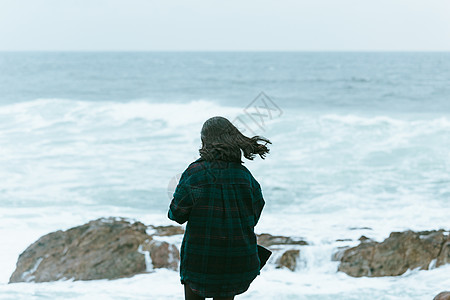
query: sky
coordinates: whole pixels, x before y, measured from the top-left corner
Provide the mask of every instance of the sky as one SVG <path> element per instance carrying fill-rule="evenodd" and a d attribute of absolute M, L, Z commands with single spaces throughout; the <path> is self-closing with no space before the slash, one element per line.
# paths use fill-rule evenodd
<path fill-rule="evenodd" d="M 0 0 L 0 51 L 232 51 L 450 51 L 450 0 L 237 0 Z"/>

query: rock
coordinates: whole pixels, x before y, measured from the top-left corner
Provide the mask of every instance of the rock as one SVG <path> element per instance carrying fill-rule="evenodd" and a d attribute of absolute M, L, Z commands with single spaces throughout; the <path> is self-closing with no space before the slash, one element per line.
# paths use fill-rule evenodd
<path fill-rule="evenodd" d="M 450 263 L 450 236 L 448 236 L 447 239 L 443 245 L 441 249 L 441 251 L 438 257 L 437 256 L 436 267 L 437 267 L 441 266 L 445 264 Z"/>
<path fill-rule="evenodd" d="M 277 268 L 279 268 L 286 267 L 292 271 L 294 271 L 296 267 L 297 263 L 297 261 L 299 258 L 300 250 L 295 249 L 293 250 L 288 250 L 284 252 L 280 258 L 277 263 Z"/>
<path fill-rule="evenodd" d="M 352 239 L 346 238 L 342 239 L 336 239 L 335 241 L 339 242 L 348 241 L 352 241 Z"/>
<path fill-rule="evenodd" d="M 147 226 L 140 222 L 131 223 L 123 218 L 115 218 L 111 217 L 98 219 L 83 225 L 63 231 L 59 230 L 43 236 L 27 248 L 19 257 L 15 270 L 10 278 L 9 283 L 29 281 L 39 282 L 52 281 L 63 279 L 83 280 L 102 279 L 112 279 L 132 276 L 136 274 L 147 272 L 152 268 L 149 256 L 155 259 L 155 267 L 168 266 L 173 269 L 175 260 L 178 264 L 179 256 L 174 246 L 155 241 L 152 241 L 152 237 L 146 233 Z M 143 251 L 144 245 L 150 253 Z M 167 251 L 166 260 L 162 252 Z"/>
<path fill-rule="evenodd" d="M 153 268 L 166 268 L 174 270 L 178 270 L 178 264 L 180 255 L 178 250 L 176 246 L 166 242 L 162 242 L 153 240 L 148 240 L 143 244 L 142 251 L 149 251 Z"/>
<path fill-rule="evenodd" d="M 180 256 L 177 246 L 169 243 L 158 237 L 164 237 L 184 234 L 184 229 L 180 226 L 147 226 L 139 221 L 131 222 L 127 219 L 110 217 L 97 219 L 65 231 L 59 230 L 42 236 L 21 253 L 17 262 L 16 267 L 8 282 L 44 282 L 68 279 L 79 280 L 112 279 L 130 277 L 136 274 L 151 272 L 155 268 L 167 268 L 173 270 L 178 270 Z M 265 233 L 257 235 L 258 244 L 267 247 L 277 245 L 308 245 L 308 243 L 300 238 L 293 238 L 285 236 L 275 236 Z M 294 249 L 284 252 L 276 263 L 278 267 L 285 267 L 293 271 L 297 266 L 300 250 Z"/>
<path fill-rule="evenodd" d="M 373 241 L 372 239 L 367 237 L 364 235 L 362 235 L 358 240 L 361 242 L 366 242 Z"/>
<path fill-rule="evenodd" d="M 353 230 L 373 230 L 372 228 L 368 227 L 351 227 L 348 229 Z"/>
<path fill-rule="evenodd" d="M 151 235 L 165 236 L 169 236 L 173 235 L 184 234 L 184 229 L 180 226 L 169 225 L 167 226 L 156 226 L 150 225 L 149 228 L 155 232 Z"/>
<path fill-rule="evenodd" d="M 373 241 L 364 240 L 357 246 L 345 250 L 340 260 L 341 262 L 337 270 L 346 273 L 351 276 L 357 277 L 366 276 L 372 277 L 401 275 L 409 269 L 413 269 L 418 268 L 426 270 L 433 265 L 433 260 L 436 260 L 436 267 L 448 263 L 449 247 L 450 236 L 445 230 L 441 230 L 414 232 L 410 230 L 403 232 L 392 232 L 386 240 L 380 243 Z"/>
<path fill-rule="evenodd" d="M 268 247 L 274 245 L 283 245 L 287 244 L 292 245 L 308 245 L 307 241 L 301 240 L 295 240 L 290 237 L 282 236 L 274 236 L 267 233 L 265 233 L 257 235 L 257 243 L 265 247 Z"/>
<path fill-rule="evenodd" d="M 432 299 L 434 300 L 450 300 L 450 291 L 445 291 L 443 292 L 442 292 L 437 295 Z"/>
<path fill-rule="evenodd" d="M 271 250 L 277 252 L 281 250 L 281 249 L 271 246 L 280 245 L 308 245 L 308 243 L 301 239 L 284 236 L 274 236 L 270 234 L 266 233 L 257 234 L 257 243 L 262 246 L 266 247 L 270 247 Z M 294 271 L 297 265 L 297 261 L 299 257 L 300 250 L 296 249 L 292 249 L 284 252 L 276 262 L 276 268 L 280 268 L 285 267 L 293 271 Z"/>
<path fill-rule="evenodd" d="M 351 248 L 347 246 L 342 246 L 344 247 L 338 247 L 338 250 L 334 253 L 332 255 L 331 260 L 334 261 L 340 261 L 342 258 L 344 254 L 346 249 Z"/>

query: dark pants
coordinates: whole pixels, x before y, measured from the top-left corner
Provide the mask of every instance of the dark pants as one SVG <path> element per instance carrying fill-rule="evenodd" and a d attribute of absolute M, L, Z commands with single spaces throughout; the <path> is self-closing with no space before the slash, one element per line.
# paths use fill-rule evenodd
<path fill-rule="evenodd" d="M 185 300 L 204 300 L 205 298 L 198 295 L 194 293 L 187 283 L 185 283 L 184 286 L 185 296 Z M 233 300 L 234 298 L 234 296 L 232 297 L 223 298 L 219 297 L 215 297 L 212 299 L 217 300 Z"/>

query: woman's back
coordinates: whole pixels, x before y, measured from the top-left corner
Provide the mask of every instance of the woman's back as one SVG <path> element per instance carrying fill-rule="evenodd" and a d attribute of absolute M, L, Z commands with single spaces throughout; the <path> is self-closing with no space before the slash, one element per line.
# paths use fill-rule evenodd
<path fill-rule="evenodd" d="M 168 214 L 169 218 L 181 224 L 188 221 L 180 252 L 180 271 L 181 283 L 185 285 L 185 295 L 188 300 L 193 291 L 194 296 L 230 298 L 247 290 L 250 284 L 260 272 L 260 263 L 254 228 L 258 221 L 265 203 L 262 194 L 260 186 L 246 167 L 242 165 L 241 156 L 251 160 L 258 154 L 262 159 L 270 150 L 265 146 L 271 141 L 259 136 L 245 137 L 228 119 L 218 116 L 208 119 L 204 124 L 201 131 L 202 147 L 199 151 L 201 158 L 190 164 L 183 173 L 173 195 Z M 265 141 L 266 145 L 258 144 Z"/>
<path fill-rule="evenodd" d="M 183 224 L 188 219 L 184 238 L 181 247 L 181 256 L 180 273 L 182 283 L 188 282 L 193 291 L 204 297 L 211 297 L 215 296 L 226 297 L 242 293 L 247 290 L 251 282 L 259 273 L 260 264 L 258 256 L 254 227 L 258 221 L 265 203 L 259 185 L 247 168 L 236 162 L 217 161 L 207 161 L 200 159 L 191 164 L 183 173 L 174 195 L 169 212 L 169 218 Z"/>

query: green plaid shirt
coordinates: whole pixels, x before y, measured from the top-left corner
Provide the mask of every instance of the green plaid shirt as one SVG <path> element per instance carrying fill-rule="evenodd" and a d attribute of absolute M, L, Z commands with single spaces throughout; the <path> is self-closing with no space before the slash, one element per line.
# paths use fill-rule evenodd
<path fill-rule="evenodd" d="M 182 175 L 173 195 L 168 214 L 169 218 L 181 224 L 187 221 L 186 229 L 180 251 L 180 269 L 181 283 L 188 283 L 194 292 L 204 297 L 228 297 L 245 292 L 256 276 L 260 274 L 260 265 L 254 228 L 258 221 L 265 203 L 259 184 L 247 168 L 240 163 L 220 161 L 206 161 L 201 158 L 189 165 Z"/>

